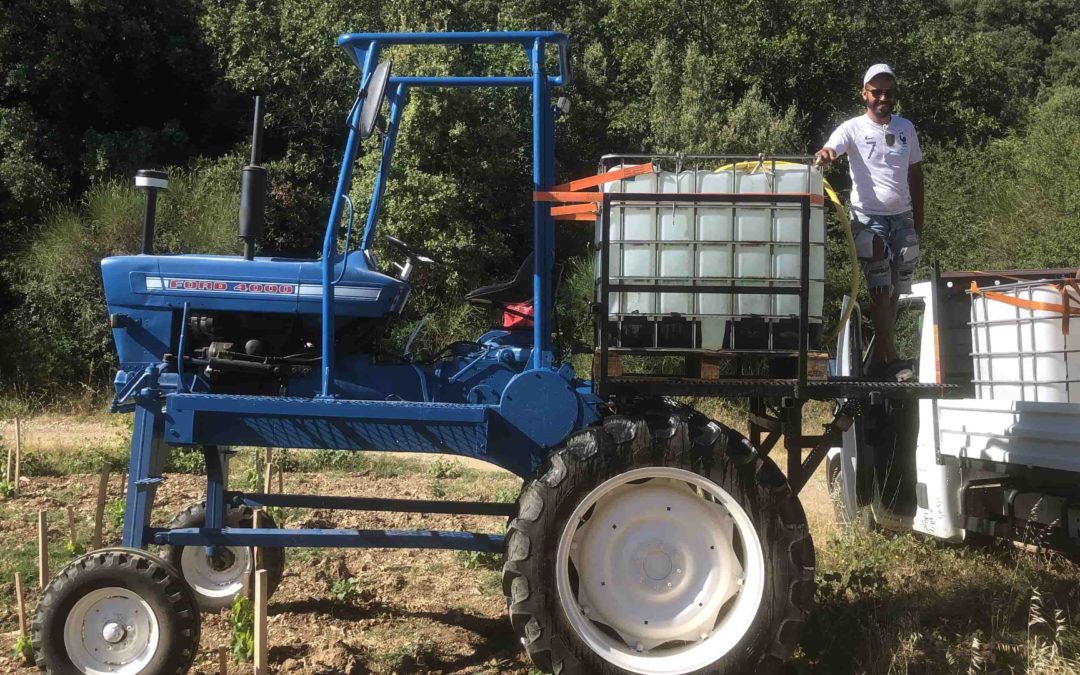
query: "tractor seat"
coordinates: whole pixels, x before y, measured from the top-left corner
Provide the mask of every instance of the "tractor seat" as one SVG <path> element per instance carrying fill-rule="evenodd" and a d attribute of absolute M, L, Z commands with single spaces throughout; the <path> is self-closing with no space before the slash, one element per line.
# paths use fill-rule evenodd
<path fill-rule="evenodd" d="M 504 306 L 526 302 L 532 299 L 533 293 L 532 280 L 534 255 L 530 254 L 522 263 L 512 280 L 480 287 L 468 293 L 464 298 L 470 303 L 476 305 L 485 305 Z"/>

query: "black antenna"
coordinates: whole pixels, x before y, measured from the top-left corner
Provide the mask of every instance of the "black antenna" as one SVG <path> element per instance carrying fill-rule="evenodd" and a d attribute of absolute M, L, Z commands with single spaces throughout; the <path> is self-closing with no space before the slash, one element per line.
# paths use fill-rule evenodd
<path fill-rule="evenodd" d="M 250 164 L 243 168 L 238 226 L 238 237 L 244 241 L 244 257 L 248 260 L 254 259 L 255 240 L 262 237 L 265 224 L 265 206 L 267 190 L 267 177 L 265 167 L 260 167 L 264 111 L 263 98 L 256 95 Z"/>

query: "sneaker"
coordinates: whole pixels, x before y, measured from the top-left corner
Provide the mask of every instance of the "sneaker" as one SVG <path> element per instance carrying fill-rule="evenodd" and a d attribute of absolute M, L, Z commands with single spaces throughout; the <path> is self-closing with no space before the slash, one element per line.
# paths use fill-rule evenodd
<path fill-rule="evenodd" d="M 888 372 L 892 379 L 898 382 L 910 382 L 915 380 L 915 374 L 912 361 L 898 360 L 888 364 Z"/>
<path fill-rule="evenodd" d="M 891 362 L 878 361 L 869 365 L 865 374 L 867 378 L 873 381 L 888 382 L 888 381 L 905 382 L 910 382 L 915 380 L 915 374 L 912 362 L 903 360 L 899 360 Z"/>

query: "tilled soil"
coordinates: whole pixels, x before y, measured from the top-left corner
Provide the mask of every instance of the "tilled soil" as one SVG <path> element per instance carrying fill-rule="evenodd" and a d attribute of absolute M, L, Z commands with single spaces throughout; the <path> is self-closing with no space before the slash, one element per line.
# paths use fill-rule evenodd
<path fill-rule="evenodd" d="M 489 561 L 449 551 L 415 550 L 288 549 L 284 580 L 268 603 L 271 671 L 276 672 L 313 674 L 362 673 L 528 673 L 528 665 L 506 617 L 499 577 Z M 7 509 L 0 523 L 0 544 L 4 547 L 35 547 L 37 510 L 49 511 L 50 541 L 59 542 L 68 538 L 65 511 L 68 505 L 75 507 L 80 540 L 90 540 L 97 476 L 82 475 L 57 478 L 31 478 L 18 497 L 3 504 Z M 286 527 L 335 527 L 365 529 L 434 529 L 502 532 L 503 519 L 495 517 L 306 510 L 286 512 Z M 430 499 L 431 477 L 420 473 L 409 476 L 382 478 L 360 474 L 289 474 L 284 489 L 296 493 Z M 188 504 L 203 497 L 202 477 L 170 474 L 158 493 L 154 522 L 164 523 Z M 217 649 L 231 642 L 227 614 L 204 614 L 200 652 L 194 672 L 217 673 Z M 0 629 L 5 633 L 0 645 L 0 672 L 30 674 L 37 669 L 21 667 L 9 656 L 17 631 L 12 582 L 6 578 L 0 587 L 5 600 L 0 611 Z M 493 472 L 455 487 L 477 499 L 520 483 L 507 473 Z M 25 580 L 28 622 L 39 595 L 36 579 Z M 336 586 L 350 589 L 342 599 L 330 592 L 335 583 L 351 578 L 356 581 Z M 250 664 L 233 664 L 229 672 L 250 672 Z M 119 477 L 112 481 L 113 498 L 119 494 Z M 55 561 L 50 570 L 55 574 L 63 564 Z M 111 528 L 108 538 L 115 542 L 118 534 Z M 450 485 L 466 479 L 449 479 L 442 482 Z"/>
<path fill-rule="evenodd" d="M 268 603 L 271 672 L 313 675 L 356 673 L 529 673 L 531 668 L 507 619 L 496 560 L 451 551 L 343 549 L 288 549 L 284 580 Z M 20 666 L 10 655 L 18 630 L 12 575 L 17 559 L 28 570 L 36 559 L 37 511 L 48 511 L 52 555 L 51 574 L 56 574 L 70 557 L 62 548 L 68 537 L 65 509 L 70 505 L 75 510 L 78 542 L 90 547 L 98 475 L 73 475 L 61 477 L 23 477 L 19 497 L 0 502 L 0 673 L 32 674 L 38 670 Z M 427 499 L 432 498 L 494 500 L 496 492 L 515 495 L 521 482 L 509 473 L 495 470 L 437 479 L 420 463 L 413 474 L 386 477 L 373 473 L 292 473 L 285 476 L 284 491 L 291 493 Z M 501 532 L 506 523 L 498 517 L 356 512 L 289 509 L 284 514 L 286 527 L 333 527 L 367 529 L 429 529 Z M 23 429 L 24 448 L 75 453 L 86 447 L 113 443 L 130 432 L 111 418 L 55 416 L 35 420 Z M 158 491 L 153 521 L 163 525 L 191 502 L 204 498 L 204 477 L 171 473 Z M 228 613 L 203 615 L 200 651 L 193 673 L 217 674 L 217 649 L 230 644 Z M 831 527 L 831 508 L 819 470 L 801 494 L 815 540 L 823 543 Z M 24 579 L 28 623 L 32 618 L 39 594 L 36 572 Z M 120 498 L 122 476 L 111 476 L 109 501 Z M 14 424 L 0 423 L 0 440 L 14 443 Z M 119 542 L 119 528 L 106 524 L 105 546 Z M 229 673 L 250 673 L 252 664 L 231 662 Z M 471 469 L 491 466 L 455 457 L 454 461 Z M 411 456 L 423 462 L 438 456 Z"/>

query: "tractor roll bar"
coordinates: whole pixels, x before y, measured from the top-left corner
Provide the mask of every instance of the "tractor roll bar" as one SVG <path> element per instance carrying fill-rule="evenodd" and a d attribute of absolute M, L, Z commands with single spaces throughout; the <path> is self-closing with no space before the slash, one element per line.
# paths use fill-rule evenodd
<path fill-rule="evenodd" d="M 564 34 L 552 31 L 515 31 L 511 32 L 401 33 L 352 33 L 338 37 L 338 45 L 346 49 L 359 67 L 363 68 L 363 55 L 374 45 L 381 46 L 431 44 L 517 44 L 530 51 L 537 42 L 556 46 L 559 54 L 559 75 L 547 77 L 549 86 L 562 86 L 570 82 L 569 40 Z M 411 86 L 450 87 L 487 87 L 496 86 L 523 87 L 532 86 L 533 77 L 527 76 L 391 76 L 391 84 L 401 83 Z"/>
<path fill-rule="evenodd" d="M 554 183 L 554 113 L 550 101 L 551 87 L 566 85 L 570 79 L 569 39 L 561 33 L 550 31 L 520 31 L 515 32 L 399 33 L 356 33 L 339 36 L 338 42 L 361 71 L 361 95 L 378 62 L 380 49 L 386 46 L 428 44 L 508 44 L 522 46 L 529 61 L 530 75 L 454 76 L 390 76 L 387 97 L 390 102 L 390 114 L 361 246 L 365 250 L 371 246 L 402 112 L 410 87 L 528 87 L 532 93 L 533 141 L 533 192 L 549 191 Z M 320 398 L 334 397 L 335 342 L 333 272 L 337 251 L 337 229 L 341 220 L 343 196 L 349 192 L 353 168 L 361 139 L 358 121 L 361 106 L 354 105 L 348 119 L 348 138 L 323 242 L 322 273 L 322 382 Z M 533 202 L 534 273 L 533 278 L 534 330 L 533 369 L 550 368 L 554 361 L 551 340 L 551 280 L 554 257 L 554 235 L 549 203 Z M 545 74 L 545 47 L 549 44 L 557 48 L 559 75 Z"/>

